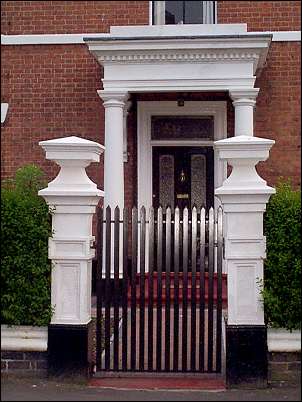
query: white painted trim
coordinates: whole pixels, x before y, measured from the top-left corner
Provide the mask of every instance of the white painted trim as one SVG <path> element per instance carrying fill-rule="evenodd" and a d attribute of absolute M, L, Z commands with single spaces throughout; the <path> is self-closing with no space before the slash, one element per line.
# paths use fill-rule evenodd
<path fill-rule="evenodd" d="M 27 35 L 5 35 L 1 34 L 1 45 L 49 45 L 72 44 L 85 44 L 82 38 L 94 37 L 102 37 L 106 38 L 112 35 L 108 33 L 83 33 L 81 34 L 49 34 Z M 249 35 L 272 34 L 273 36 L 272 41 L 301 41 L 301 31 L 268 31 L 260 32 L 248 32 L 244 35 Z M 212 25 L 218 25 L 217 23 Z"/>
<path fill-rule="evenodd" d="M 152 0 L 150 0 L 149 3 L 149 24 L 151 27 L 153 23 L 152 18 Z"/>
<path fill-rule="evenodd" d="M 42 34 L 20 35 L 1 35 L 1 45 L 48 45 L 71 44 L 85 44 L 82 37 L 107 37 L 111 34 L 99 33 L 85 33 L 81 34 Z"/>
<path fill-rule="evenodd" d="M 145 206 L 147 210 L 152 204 L 152 146 L 158 145 L 181 146 L 186 145 L 197 146 L 209 146 L 209 141 L 180 140 L 176 141 L 151 141 L 151 115 L 210 115 L 214 116 L 214 140 L 222 139 L 227 137 L 227 114 L 225 101 L 214 101 L 210 102 L 202 101 L 186 101 L 184 107 L 178 107 L 175 101 L 161 101 L 157 102 L 147 101 L 138 101 L 137 125 L 138 129 L 138 154 L 137 158 L 138 176 L 138 207 Z M 221 186 L 227 175 L 226 163 L 218 159 L 218 155 L 214 148 L 214 188 Z M 220 205 L 219 200 L 215 197 L 215 207 Z"/>
<path fill-rule="evenodd" d="M 9 104 L 7 103 L 1 103 L 1 124 L 3 124 L 5 122 L 8 110 Z"/>
<path fill-rule="evenodd" d="M 301 31 L 266 31 L 268 32 L 263 32 L 264 34 L 267 33 L 273 34 L 272 42 L 273 41 L 301 41 Z"/>
<path fill-rule="evenodd" d="M 179 79 L 171 77 L 172 78 L 162 79 L 152 79 L 148 80 L 144 79 L 136 80 L 128 79 L 102 79 L 104 89 L 117 90 L 122 88 L 126 91 L 131 92 L 171 92 L 190 91 L 194 92 L 209 91 L 222 91 L 231 90 L 234 88 L 245 88 L 249 89 L 254 87 L 256 76 L 248 77 L 242 77 L 236 78 L 222 77 L 210 79 L 193 79 L 187 78 Z M 146 68 L 146 65 L 140 64 L 141 68 Z M 163 68 L 168 68 L 164 65 L 163 63 Z"/>
<path fill-rule="evenodd" d="M 40 351 L 42 352 L 47 351 L 48 337 L 48 327 L 22 326 L 15 326 L 1 325 L 1 351 Z"/>
<path fill-rule="evenodd" d="M 214 2 L 215 11 L 214 9 L 215 13 L 214 16 L 215 24 L 218 24 L 218 15 L 217 10 L 218 4 L 217 6 L 217 1 Z"/>
<path fill-rule="evenodd" d="M 301 330 L 294 330 L 291 332 L 285 329 L 278 329 L 268 328 L 267 332 L 267 336 L 268 352 L 301 352 Z"/>

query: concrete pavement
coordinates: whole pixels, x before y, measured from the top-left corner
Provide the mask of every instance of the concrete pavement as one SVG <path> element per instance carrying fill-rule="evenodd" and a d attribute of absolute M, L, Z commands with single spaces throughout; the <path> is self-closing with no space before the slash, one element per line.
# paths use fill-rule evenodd
<path fill-rule="evenodd" d="M 2 376 L 1 383 L 1 401 L 301 401 L 301 387 L 289 388 L 279 388 L 251 390 L 227 390 L 218 392 L 200 391 L 188 391 L 166 391 L 154 390 L 150 391 L 142 390 L 105 389 L 101 388 L 89 387 L 84 383 L 76 382 L 58 381 L 43 379 L 22 379 Z"/>

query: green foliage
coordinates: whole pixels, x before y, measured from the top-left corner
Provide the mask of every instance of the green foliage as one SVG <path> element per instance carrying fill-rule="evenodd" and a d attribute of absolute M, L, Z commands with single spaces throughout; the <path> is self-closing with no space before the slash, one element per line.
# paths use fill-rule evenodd
<path fill-rule="evenodd" d="M 271 197 L 267 207 L 264 223 L 264 230 L 267 241 L 267 257 L 264 268 L 264 288 L 262 292 L 267 323 L 273 327 L 282 327 L 290 330 L 301 328 L 301 236 L 300 232 L 301 226 L 301 192 L 292 190 L 290 183 L 286 182 L 281 182 L 277 185 L 276 194 Z"/>
<path fill-rule="evenodd" d="M 10 325 L 48 325 L 51 316 L 50 293 L 50 280 L 51 264 L 48 258 L 48 238 L 51 234 L 51 220 L 45 200 L 37 195 L 38 190 L 45 186 L 43 179 L 43 173 L 37 166 L 29 165 L 19 169 L 16 173 L 15 179 L 7 181 L 2 185 L 1 194 L 1 322 Z"/>

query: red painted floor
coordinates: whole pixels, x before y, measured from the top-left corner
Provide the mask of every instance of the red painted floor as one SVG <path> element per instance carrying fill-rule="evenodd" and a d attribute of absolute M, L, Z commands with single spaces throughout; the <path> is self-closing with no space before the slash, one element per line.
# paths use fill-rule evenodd
<path fill-rule="evenodd" d="M 181 378 L 177 377 L 173 378 L 146 378 L 140 377 L 140 378 L 133 376 L 134 377 L 120 378 L 94 378 L 90 380 L 88 385 L 92 387 L 120 389 L 153 390 L 151 389 L 174 390 L 201 390 L 222 391 L 226 389 L 224 381 L 220 379 L 209 379 L 191 378 L 185 377 Z"/>

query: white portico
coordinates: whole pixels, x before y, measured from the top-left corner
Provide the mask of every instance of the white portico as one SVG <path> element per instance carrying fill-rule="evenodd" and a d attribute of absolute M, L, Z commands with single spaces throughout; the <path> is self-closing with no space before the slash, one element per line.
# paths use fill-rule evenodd
<path fill-rule="evenodd" d="M 103 100 L 105 109 L 105 193 L 104 206 L 124 206 L 124 184 L 123 151 L 125 147 L 124 118 L 123 110 L 132 93 L 211 92 L 223 91 L 229 94 L 235 110 L 235 137 L 227 140 L 226 117 L 226 108 L 205 102 L 195 103 L 195 113 L 216 115 L 214 141 L 214 179 L 215 193 L 224 206 L 226 224 L 225 235 L 227 244 L 226 267 L 228 274 L 228 294 L 229 300 L 228 312 L 231 325 L 262 325 L 264 321 L 260 301 L 259 289 L 254 282 L 263 277 L 263 258 L 265 258 L 265 239 L 263 235 L 262 222 L 265 204 L 274 190 L 266 185 L 265 181 L 259 177 L 254 167 L 258 161 L 267 159 L 269 150 L 275 141 L 253 137 L 254 132 L 253 123 L 254 109 L 259 88 L 254 88 L 256 76 L 260 74 L 265 62 L 271 40 L 271 35 L 248 33 L 246 24 L 202 24 L 204 25 L 143 26 L 111 27 L 110 32 L 99 37 L 84 39 L 93 55 L 104 69 L 103 89 L 97 92 Z M 150 158 L 151 140 L 148 131 L 148 102 L 142 102 L 138 107 L 138 203 L 147 207 L 152 204 L 152 192 L 148 184 L 152 175 Z M 227 180 L 226 163 L 234 167 L 231 175 Z M 250 290 L 242 293 L 237 284 L 242 284 L 246 278 L 243 289 Z M 244 225 L 244 216 L 250 220 L 250 228 Z M 236 224 L 243 225 L 236 235 Z M 156 107 L 161 109 L 160 95 Z M 239 252 L 234 252 L 239 243 L 241 247 Z M 162 103 L 163 110 L 170 105 Z M 139 116 L 145 116 L 145 121 Z"/>
<path fill-rule="evenodd" d="M 248 34 L 246 24 L 202 24 L 204 25 L 139 26 L 111 27 L 110 33 L 94 38 L 85 38 L 90 51 L 104 68 L 103 89 L 97 92 L 103 100 L 105 109 L 105 186 L 105 205 L 123 207 L 124 186 L 123 149 L 125 149 L 124 116 L 125 104 L 132 93 L 185 92 L 224 91 L 228 92 L 234 102 L 235 112 L 235 135 L 253 135 L 253 110 L 259 89 L 253 87 L 257 76 L 264 64 L 271 39 L 269 34 Z M 144 183 L 149 180 L 143 169 L 138 169 L 138 183 Z M 214 140 L 227 138 L 226 123 L 224 127 Z M 216 171 L 215 187 L 219 187 L 226 176 L 226 169 L 224 169 L 224 176 L 217 180 L 218 176 Z M 137 141 L 146 136 L 146 127 L 140 127 Z M 152 204 L 152 196 L 149 190 L 148 199 L 144 198 L 145 207 Z M 209 107 L 200 103 L 199 108 L 201 115 Z M 142 158 L 138 144 L 138 162 Z M 161 108 L 159 99 L 157 106 Z M 140 184 L 137 192 L 141 192 Z M 137 124 L 142 126 L 142 121 Z"/>

